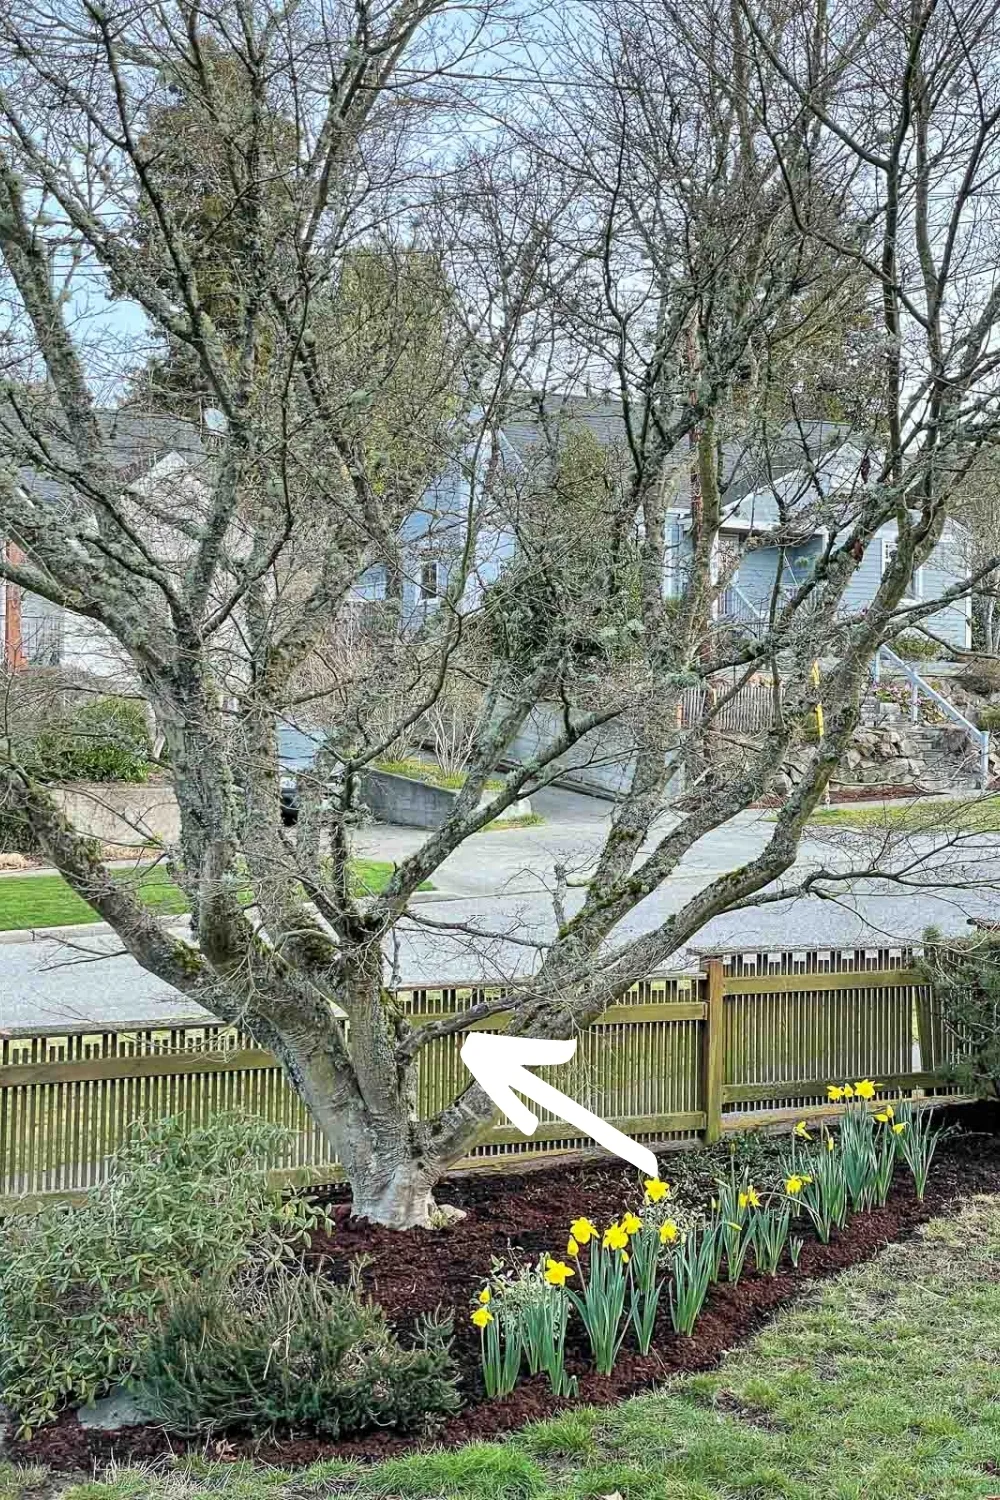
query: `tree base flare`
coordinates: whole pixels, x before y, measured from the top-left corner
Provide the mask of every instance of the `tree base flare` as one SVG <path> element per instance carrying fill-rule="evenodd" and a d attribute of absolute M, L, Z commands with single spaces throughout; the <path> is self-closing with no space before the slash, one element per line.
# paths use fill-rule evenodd
<path fill-rule="evenodd" d="M 390 1177 L 373 1184 L 357 1183 L 353 1184 L 352 1215 L 383 1226 L 403 1230 L 411 1228 L 443 1228 L 465 1217 L 464 1211 L 449 1205 L 436 1205 L 427 1175 L 411 1163 L 404 1163 L 395 1169 Z"/>

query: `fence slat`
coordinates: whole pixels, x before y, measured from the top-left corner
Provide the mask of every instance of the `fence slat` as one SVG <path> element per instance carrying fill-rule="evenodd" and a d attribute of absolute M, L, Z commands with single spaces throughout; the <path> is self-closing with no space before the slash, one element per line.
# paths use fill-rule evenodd
<path fill-rule="evenodd" d="M 636 1139 L 657 1145 L 685 1141 L 824 1112 L 827 1084 L 869 1077 L 895 1090 L 957 1094 L 941 1083 L 940 1070 L 955 1054 L 958 1045 L 907 949 L 790 951 L 731 953 L 707 959 L 699 973 L 652 976 L 633 987 L 581 1034 L 574 1060 L 545 1072 L 548 1080 Z M 200 1122 L 225 1109 L 279 1123 L 289 1129 L 289 1142 L 270 1164 L 278 1180 L 289 1182 L 327 1182 L 341 1175 L 322 1136 L 274 1058 L 236 1028 L 194 1017 L 159 1025 L 146 1021 L 107 1026 L 51 1026 L 0 1032 L 0 1205 L 58 1197 L 70 1202 L 106 1178 L 111 1157 L 134 1122 L 178 1112 Z M 542 1109 L 538 1132 L 528 1139 L 498 1118 L 459 1165 L 487 1167 L 555 1157 L 582 1148 L 582 1133 Z M 468 1079 L 461 1057 L 462 1033 L 437 1038 L 417 1054 L 417 1108 L 424 1118 L 452 1102 Z M 401 1009 L 417 1027 L 458 1013 L 480 999 L 498 1000 L 512 987 L 475 982 L 426 982 L 397 992 Z M 499 1012 L 479 1025 L 501 1032 L 507 1019 Z"/>

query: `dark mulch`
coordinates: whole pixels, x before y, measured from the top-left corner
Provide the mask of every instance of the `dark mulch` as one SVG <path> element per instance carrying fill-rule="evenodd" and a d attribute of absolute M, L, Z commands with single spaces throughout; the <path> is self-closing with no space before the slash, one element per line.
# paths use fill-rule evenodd
<path fill-rule="evenodd" d="M 478 1335 L 468 1322 L 469 1307 L 494 1257 L 517 1251 L 532 1259 L 543 1251 L 563 1251 L 570 1220 L 582 1213 L 604 1224 L 637 1201 L 635 1174 L 604 1161 L 505 1175 L 468 1175 L 448 1183 L 441 1199 L 467 1210 L 468 1218 L 443 1231 L 411 1231 L 404 1236 L 351 1219 L 345 1202 L 334 1203 L 335 1233 L 315 1241 L 310 1259 L 324 1273 L 345 1280 L 353 1257 L 367 1256 L 363 1282 L 405 1335 L 419 1315 L 441 1306 L 455 1310 L 455 1348 L 466 1406 L 433 1436 L 437 1444 L 456 1445 L 509 1432 L 568 1404 L 554 1400 L 543 1379 L 525 1381 L 504 1402 L 485 1402 L 480 1379 Z M 874 1255 L 889 1242 L 906 1239 L 918 1226 L 959 1199 L 980 1192 L 1000 1193 L 1000 1139 L 996 1112 L 977 1107 L 952 1112 L 958 1129 L 939 1146 L 925 1203 L 917 1204 L 908 1177 L 901 1174 L 885 1208 L 853 1217 L 845 1233 L 826 1247 L 807 1236 L 797 1270 L 786 1264 L 775 1279 L 746 1272 L 737 1286 L 716 1285 L 690 1339 L 676 1337 L 662 1308 L 650 1356 L 624 1350 L 610 1378 L 590 1372 L 585 1335 L 578 1320 L 571 1321 L 568 1367 L 580 1377 L 580 1402 L 605 1405 L 655 1385 L 672 1374 L 709 1369 L 799 1293 L 806 1282 L 828 1276 Z M 5 1455 L 11 1461 L 79 1472 L 110 1460 L 144 1460 L 206 1447 L 203 1440 L 188 1442 L 148 1425 L 110 1435 L 83 1430 L 70 1413 L 28 1441 L 10 1445 Z M 222 1446 L 206 1445 L 210 1456 L 252 1456 L 268 1463 L 289 1467 L 332 1457 L 375 1460 L 410 1450 L 428 1442 L 383 1433 L 339 1444 L 308 1438 L 263 1441 L 230 1436 Z"/>

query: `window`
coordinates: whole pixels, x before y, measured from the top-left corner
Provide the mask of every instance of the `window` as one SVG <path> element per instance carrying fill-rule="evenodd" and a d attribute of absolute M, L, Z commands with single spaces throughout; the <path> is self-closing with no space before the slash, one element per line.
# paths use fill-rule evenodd
<path fill-rule="evenodd" d="M 881 575 L 884 579 L 895 558 L 898 546 L 897 537 L 884 537 L 882 541 L 882 564 Z M 923 569 L 921 565 L 912 572 L 907 591 L 907 597 L 918 599 L 922 597 L 922 579 Z"/>
<path fill-rule="evenodd" d="M 436 560 L 422 563 L 420 570 L 419 597 L 421 601 L 439 598 L 439 565 Z"/>

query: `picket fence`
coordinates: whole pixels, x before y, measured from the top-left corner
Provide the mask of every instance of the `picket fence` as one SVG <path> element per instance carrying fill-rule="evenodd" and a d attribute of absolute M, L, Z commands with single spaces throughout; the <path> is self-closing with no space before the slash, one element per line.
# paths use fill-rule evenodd
<path fill-rule="evenodd" d="M 828 1083 L 868 1076 L 903 1094 L 956 1094 L 940 1078 L 954 1046 L 931 991 L 904 948 L 735 953 L 704 960 L 696 971 L 653 976 L 637 985 L 582 1035 L 574 1062 L 545 1072 L 548 1080 L 639 1140 L 662 1147 L 826 1112 Z M 334 1181 L 338 1167 L 273 1057 L 236 1029 L 202 1020 L 0 1030 L 0 1208 L 57 1198 L 73 1199 L 106 1177 L 110 1156 L 135 1120 L 179 1114 L 200 1123 L 221 1112 L 235 1111 L 287 1126 L 288 1146 L 271 1164 L 283 1181 Z M 579 1132 L 542 1112 L 537 1135 L 527 1139 L 504 1123 L 494 1123 L 461 1165 L 502 1168 L 587 1147 Z M 461 1034 L 436 1040 L 419 1053 L 419 1106 L 425 1116 L 453 1100 L 468 1078 L 460 1058 Z M 447 982 L 405 987 L 399 997 L 415 1024 L 431 1022 L 485 996 L 503 995 L 499 986 Z M 502 1014 L 482 1024 L 482 1029 L 503 1030 Z"/>

